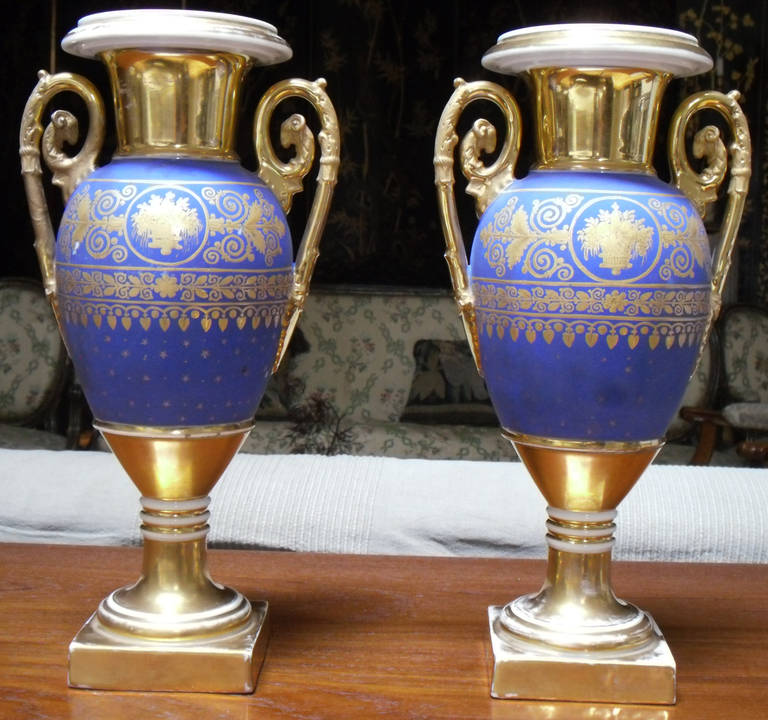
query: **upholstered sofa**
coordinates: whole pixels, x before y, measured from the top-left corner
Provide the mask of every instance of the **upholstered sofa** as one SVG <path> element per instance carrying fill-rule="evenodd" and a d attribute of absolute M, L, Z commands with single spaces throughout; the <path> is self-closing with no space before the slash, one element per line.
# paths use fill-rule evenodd
<path fill-rule="evenodd" d="M 685 403 L 680 416 L 700 424 L 698 447 L 695 454 L 696 461 L 707 464 L 718 442 L 733 444 L 737 455 L 754 464 L 765 464 L 768 460 L 768 309 L 749 305 L 732 305 L 724 311 L 716 324 L 714 337 L 718 350 L 714 359 L 718 366 L 711 374 L 717 381 L 711 402 L 702 406 Z"/>
<path fill-rule="evenodd" d="M 389 288 L 344 288 L 314 288 L 310 294 L 289 352 L 278 374 L 269 387 L 257 417 L 257 423 L 242 451 L 249 453 L 290 453 L 349 454 L 412 458 L 494 460 L 515 458 L 513 448 L 501 438 L 486 389 L 474 366 L 453 299 L 448 292 Z"/>

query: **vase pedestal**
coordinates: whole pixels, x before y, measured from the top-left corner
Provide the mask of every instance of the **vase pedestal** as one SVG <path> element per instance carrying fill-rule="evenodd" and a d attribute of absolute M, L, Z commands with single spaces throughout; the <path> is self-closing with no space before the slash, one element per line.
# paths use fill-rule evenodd
<path fill-rule="evenodd" d="M 659 704 L 671 704 L 675 702 L 675 662 L 667 644 L 654 621 L 647 614 L 656 639 L 649 647 L 636 652 L 627 651 L 623 654 L 607 652 L 574 652 L 511 640 L 502 626 L 503 606 L 491 606 L 488 610 L 493 665 L 491 683 L 491 696 L 498 698 L 536 699 L 540 700 Z"/>
<path fill-rule="evenodd" d="M 142 572 L 137 582 L 109 593 L 69 646 L 69 684 L 74 687 L 119 690 L 248 693 L 253 692 L 268 642 L 268 602 L 250 601 L 236 590 L 213 582 L 208 570 L 206 541 L 209 530 L 208 495 L 251 429 L 250 422 L 227 427 L 165 430 L 158 428 L 130 428 L 102 422 L 95 424 L 141 493 Z"/>
<path fill-rule="evenodd" d="M 611 567 L 617 506 L 661 448 L 661 442 L 633 443 L 585 443 L 541 441 L 504 431 L 549 504 L 547 523 L 548 564 L 544 583 L 540 591 L 519 597 L 503 607 L 493 606 L 488 609 L 493 665 L 491 691 L 493 697 L 623 703 L 674 704 L 676 694 L 676 665 L 671 652 L 653 618 L 643 610 L 616 597 L 611 586 Z"/>
<path fill-rule="evenodd" d="M 69 684 L 73 687 L 112 690 L 173 691 L 236 693 L 252 693 L 265 655 L 269 635 L 268 606 L 266 601 L 251 602 L 251 614 L 245 625 L 228 634 L 222 634 L 211 639 L 155 640 L 116 633 L 105 627 L 95 613 L 78 632 L 69 649 Z"/>

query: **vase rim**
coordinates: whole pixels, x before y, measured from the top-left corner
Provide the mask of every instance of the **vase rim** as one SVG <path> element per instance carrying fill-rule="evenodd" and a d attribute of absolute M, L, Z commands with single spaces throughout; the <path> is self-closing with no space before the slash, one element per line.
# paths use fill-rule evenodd
<path fill-rule="evenodd" d="M 499 36 L 497 44 L 488 50 L 482 58 L 482 65 L 490 70 L 506 74 L 518 74 L 535 68 L 554 67 L 624 68 L 647 69 L 682 77 L 698 74 L 711 69 L 713 65 L 710 55 L 700 46 L 695 36 L 678 30 L 637 25 L 594 23 L 573 23 L 528 27 L 508 31 Z"/>
<path fill-rule="evenodd" d="M 268 65 L 286 61 L 292 57 L 292 50 L 286 41 L 278 35 L 276 27 L 269 23 L 248 17 L 216 12 L 169 9 L 112 10 L 88 15 L 80 19 L 76 27 L 69 31 L 62 41 L 62 47 L 66 52 L 81 57 L 94 58 L 109 50 L 132 49 L 225 52 L 246 56 L 257 65 Z"/>

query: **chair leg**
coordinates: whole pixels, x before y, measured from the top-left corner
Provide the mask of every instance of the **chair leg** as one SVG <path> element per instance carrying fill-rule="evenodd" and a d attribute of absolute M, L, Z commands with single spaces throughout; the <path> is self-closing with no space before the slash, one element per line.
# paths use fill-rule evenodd
<path fill-rule="evenodd" d="M 705 421 L 700 424 L 700 433 L 698 443 L 694 453 L 689 462 L 690 465 L 708 465 L 712 457 L 717 439 L 717 424 Z"/>
<path fill-rule="evenodd" d="M 747 439 L 738 444 L 737 449 L 738 454 L 746 459 L 750 465 L 761 466 L 765 465 L 768 460 L 768 441 L 764 440 L 751 440 Z"/>

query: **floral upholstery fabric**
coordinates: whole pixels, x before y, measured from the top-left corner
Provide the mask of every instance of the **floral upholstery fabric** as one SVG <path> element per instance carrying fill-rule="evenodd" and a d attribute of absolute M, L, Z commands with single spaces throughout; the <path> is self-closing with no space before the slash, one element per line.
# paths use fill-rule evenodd
<path fill-rule="evenodd" d="M 0 421 L 12 423 L 24 423 L 44 409 L 58 388 L 63 370 L 64 357 L 62 344 L 53 314 L 40 286 L 32 283 L 5 281 L 0 284 Z"/>
<path fill-rule="evenodd" d="M 516 458 L 513 447 L 501 437 L 498 426 L 476 427 L 462 423 L 461 403 L 454 403 L 455 423 L 436 424 L 401 422 L 414 383 L 419 343 L 439 344 L 443 349 L 467 344 L 453 298 L 448 293 L 383 291 L 312 290 L 300 321 L 298 342 L 294 342 L 276 380 L 269 386 L 267 399 L 257 415 L 257 424 L 243 448 L 243 452 L 262 453 L 312 452 L 322 454 L 372 455 L 407 458 L 495 460 Z M 307 426 L 296 420 L 296 408 L 303 408 L 314 399 L 326 405 L 326 412 Z M 483 393 L 481 380 L 472 366 L 470 376 L 460 382 L 474 390 L 465 397 L 471 401 Z M 280 412 L 275 396 L 280 395 L 288 416 L 286 420 L 276 420 Z M 472 401 L 467 405 L 470 413 L 476 410 Z"/>
<path fill-rule="evenodd" d="M 768 403 L 768 313 L 756 308 L 735 306 L 725 314 L 722 321 L 723 361 L 724 380 L 727 388 L 728 399 L 735 401 Z"/>
<path fill-rule="evenodd" d="M 498 428 L 457 425 L 427 425 L 403 422 L 350 424 L 344 439 L 331 454 L 362 455 L 403 458 L 454 459 L 495 461 L 504 460 L 516 460 L 517 456 L 511 444 L 502 437 Z M 241 451 L 247 453 L 273 453 L 292 454 L 301 448 L 302 439 L 291 427 L 290 423 L 275 421 L 258 422 Z M 316 438 L 315 453 L 324 454 L 322 444 L 323 438 Z"/>
<path fill-rule="evenodd" d="M 309 350 L 292 357 L 289 373 L 304 384 L 304 397 L 319 391 L 334 404 L 340 414 L 354 422 L 386 421 L 398 422 L 405 408 L 415 369 L 414 347 L 417 341 L 426 338 L 437 340 L 463 340 L 463 332 L 453 300 L 449 295 L 424 295 L 400 293 L 310 292 L 300 326 Z"/>

